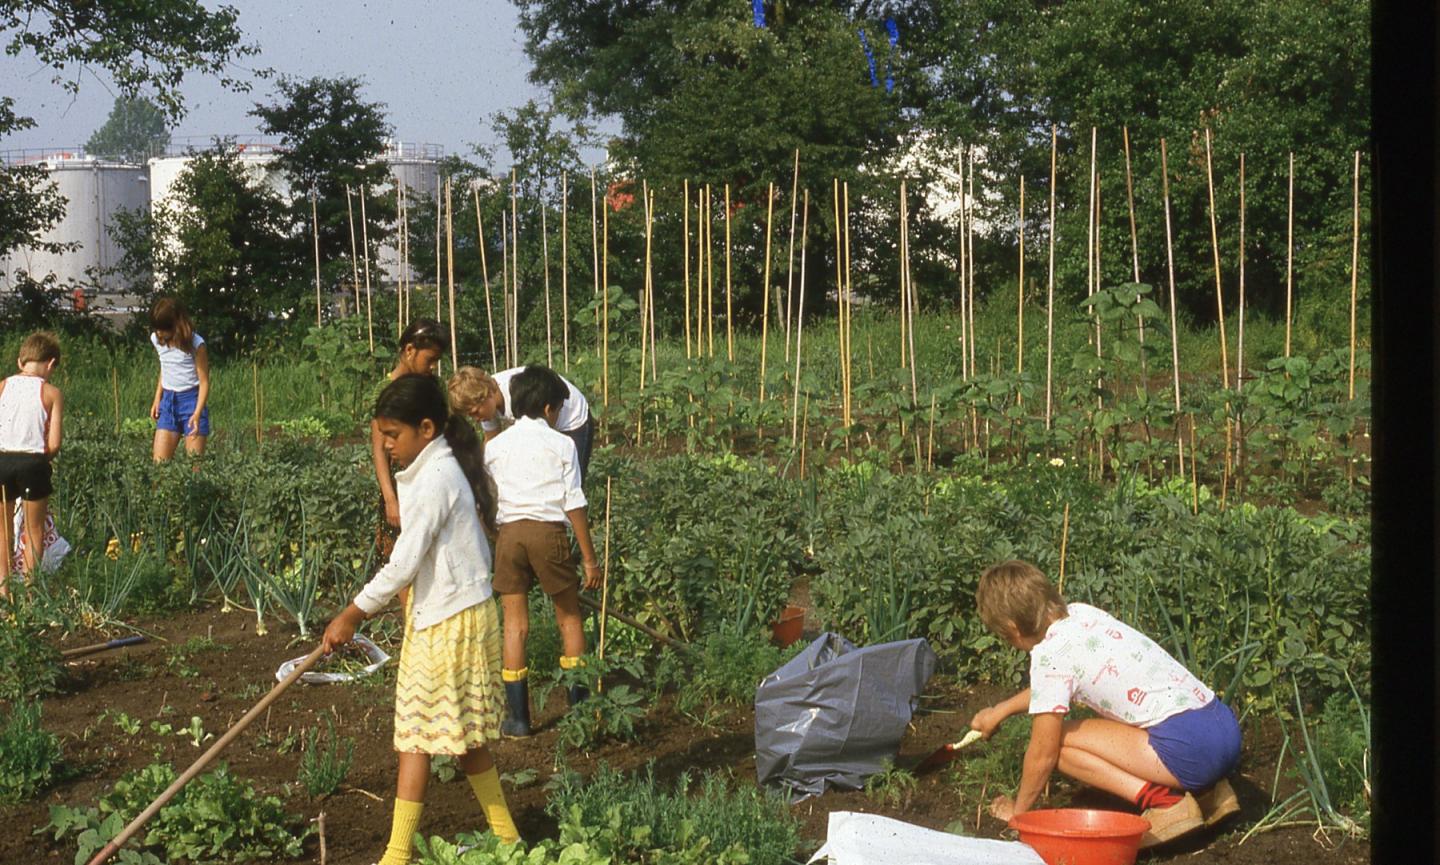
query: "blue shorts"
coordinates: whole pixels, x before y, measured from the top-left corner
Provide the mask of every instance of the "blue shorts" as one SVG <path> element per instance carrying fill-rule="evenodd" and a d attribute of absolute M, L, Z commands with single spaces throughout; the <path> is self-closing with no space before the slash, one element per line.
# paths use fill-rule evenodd
<path fill-rule="evenodd" d="M 186 428 L 195 410 L 199 395 L 199 386 L 183 391 L 162 390 L 157 429 L 178 433 L 183 436 L 189 435 L 193 432 Z M 208 413 L 208 405 L 201 412 L 197 431 L 199 435 L 208 436 L 210 432 Z"/>
<path fill-rule="evenodd" d="M 1185 711 L 1170 717 L 1147 729 L 1150 744 L 1162 762 L 1187 791 L 1205 790 L 1232 772 L 1239 760 L 1241 749 L 1241 732 L 1233 711 L 1216 697 L 1204 707 Z"/>

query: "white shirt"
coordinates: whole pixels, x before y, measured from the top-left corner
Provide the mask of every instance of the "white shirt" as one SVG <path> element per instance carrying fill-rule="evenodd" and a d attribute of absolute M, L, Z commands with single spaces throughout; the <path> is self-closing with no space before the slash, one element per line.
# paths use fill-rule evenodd
<path fill-rule="evenodd" d="M 568 390 L 568 395 L 560 409 L 554 429 L 564 432 L 574 431 L 583 426 L 589 417 L 588 402 L 578 389 L 569 381 L 561 377 Z M 492 374 L 492 378 L 502 394 L 504 403 L 502 408 L 492 420 L 482 422 L 483 429 L 489 432 L 493 432 L 501 427 L 501 420 L 512 420 L 513 414 L 510 387 L 511 381 L 515 375 L 522 371 L 526 367 L 517 367 Z"/>
<path fill-rule="evenodd" d="M 370 616 L 376 613 L 407 584 L 413 586 L 412 619 L 415 630 L 425 629 L 491 597 L 491 550 L 483 532 L 471 487 L 443 434 L 430 442 L 410 465 L 395 475 L 402 527 L 388 562 L 355 597 L 353 602 Z"/>
<path fill-rule="evenodd" d="M 550 427 L 543 419 L 521 418 L 485 445 L 485 464 L 497 490 L 497 526 L 523 519 L 551 522 L 566 522 L 568 511 L 587 506 L 587 501 L 580 483 L 578 452 L 573 440 Z"/>
<path fill-rule="evenodd" d="M 46 450 L 46 431 L 48 423 L 48 412 L 43 403 L 43 388 L 46 381 L 38 376 L 18 374 L 5 379 L 3 390 L 0 394 L 0 452 L 44 454 Z"/>
<path fill-rule="evenodd" d="M 1216 695 L 1168 653 L 1149 638 L 1100 609 L 1079 602 L 1067 605 L 1068 616 L 1051 624 L 1041 642 L 1030 652 L 1030 714 L 1067 712 L 1073 697 L 1107 718 L 1146 729 L 1177 713 L 1207 705 Z"/>
<path fill-rule="evenodd" d="M 158 354 L 161 368 L 161 389 L 179 392 L 188 390 L 198 387 L 200 383 L 193 352 L 188 353 L 177 346 L 161 344 L 157 336 L 152 332 L 150 339 Z M 193 333 L 192 348 L 196 350 L 205 343 L 199 333 Z"/>

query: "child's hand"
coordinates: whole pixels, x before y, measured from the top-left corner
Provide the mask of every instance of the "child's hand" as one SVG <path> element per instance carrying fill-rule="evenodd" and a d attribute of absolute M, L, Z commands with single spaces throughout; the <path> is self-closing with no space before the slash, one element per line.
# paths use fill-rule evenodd
<path fill-rule="evenodd" d="M 201 415 L 199 411 L 198 411 L 192 415 L 186 426 L 186 435 L 193 435 L 198 434 L 198 431 Z"/>
<path fill-rule="evenodd" d="M 988 740 L 999 726 L 1005 719 L 1006 715 L 996 706 L 989 706 L 976 713 L 970 722 L 971 729 L 980 731 L 984 738 Z"/>
<path fill-rule="evenodd" d="M 584 589 L 592 591 L 600 587 L 602 580 L 602 571 L 599 563 L 585 563 L 584 568 L 585 572 Z"/>
<path fill-rule="evenodd" d="M 153 421 L 158 421 L 160 414 L 160 402 L 156 399 L 152 404 L 150 411 L 150 416 Z"/>
<path fill-rule="evenodd" d="M 398 506 L 398 502 L 387 497 L 384 503 L 385 517 L 386 521 L 391 527 L 400 528 L 400 514 Z"/>
<path fill-rule="evenodd" d="M 326 628 L 322 640 L 322 645 L 326 654 L 351 642 L 358 626 L 364 619 L 364 614 L 352 603 L 330 622 Z"/>
<path fill-rule="evenodd" d="M 1012 797 L 1003 794 L 996 797 L 992 802 L 990 806 L 990 813 L 996 818 L 1007 823 L 1011 820 L 1015 813 L 1015 803 Z"/>

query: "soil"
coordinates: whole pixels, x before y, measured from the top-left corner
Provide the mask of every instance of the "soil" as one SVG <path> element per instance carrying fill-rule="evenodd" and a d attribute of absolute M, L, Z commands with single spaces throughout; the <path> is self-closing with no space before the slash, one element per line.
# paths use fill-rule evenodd
<path fill-rule="evenodd" d="M 268 635 L 257 636 L 252 615 L 210 607 L 136 623 L 152 636 L 148 643 L 70 661 L 65 692 L 44 700 L 44 726 L 60 735 L 70 777 L 33 802 L 0 810 L 0 863 L 71 862 L 75 847 L 32 833 L 47 822 L 49 805 L 89 806 L 126 772 L 161 758 L 182 771 L 203 752 L 183 738 L 152 733 L 149 722 L 162 719 L 180 729 L 197 715 L 218 738 L 275 684 L 275 671 L 283 661 L 304 654 L 314 641 L 298 641 L 293 630 L 271 621 Z M 393 676 L 376 676 L 368 684 L 291 686 L 218 757 L 263 792 L 281 796 L 290 812 L 313 818 L 322 813 L 328 864 L 365 865 L 378 859 L 390 830 L 395 763 L 391 745 Z M 1367 843 L 1313 837 L 1313 827 L 1281 828 L 1240 841 L 1245 830 L 1266 813 L 1281 739 L 1276 729 L 1263 727 L 1248 732 L 1245 759 L 1234 783 L 1243 811 L 1228 822 L 1141 855 L 1141 862 L 1223 862 L 1247 865 L 1369 865 Z M 569 765 L 587 775 L 600 760 L 626 770 L 654 761 L 656 777 L 667 783 L 682 772 L 731 771 L 739 783 L 754 782 L 753 713 L 741 706 L 718 722 L 702 727 L 676 712 L 666 696 L 639 726 L 636 743 L 607 743 L 588 754 L 570 754 Z M 995 838 L 1014 837 L 1000 822 L 960 801 L 949 769 L 922 774 L 909 801 L 897 807 L 883 805 L 861 792 L 834 792 L 791 806 L 802 822 L 803 860 L 824 840 L 829 812 L 847 810 L 881 814 L 939 830 L 962 819 L 968 835 Z M 538 778 L 518 790 L 507 783 L 509 801 L 522 835 L 532 839 L 554 835 L 554 821 L 545 814 L 544 782 L 555 770 L 555 720 L 565 708 L 565 694 L 555 688 L 544 707 L 536 707 L 537 734 L 528 740 L 502 740 L 491 747 L 502 774 L 533 768 Z M 937 679 L 933 680 L 896 763 L 912 767 L 939 745 L 960 738 L 972 713 L 998 695 Z M 314 802 L 296 782 L 304 731 L 333 711 L 339 732 L 356 740 L 355 762 L 340 793 Z M 432 779 L 421 831 L 450 837 L 484 824 L 467 783 L 461 778 L 443 783 Z M 1126 809 L 1126 804 L 1105 795 L 1056 789 L 1053 803 Z M 126 735 L 111 718 L 122 712 L 144 723 L 139 735 Z M 115 634 L 73 633 L 62 649 L 97 642 Z M 218 647 L 207 650 L 181 650 L 185 641 L 209 636 Z M 312 837 L 300 862 L 321 862 L 319 839 Z"/>

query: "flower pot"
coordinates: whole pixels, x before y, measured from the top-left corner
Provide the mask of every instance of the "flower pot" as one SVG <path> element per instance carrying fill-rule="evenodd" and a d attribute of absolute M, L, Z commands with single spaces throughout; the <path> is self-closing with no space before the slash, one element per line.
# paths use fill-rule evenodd
<path fill-rule="evenodd" d="M 805 608 L 795 605 L 787 605 L 775 621 L 771 622 L 772 642 L 782 648 L 788 647 L 800 639 L 803 629 L 805 613 Z"/>

